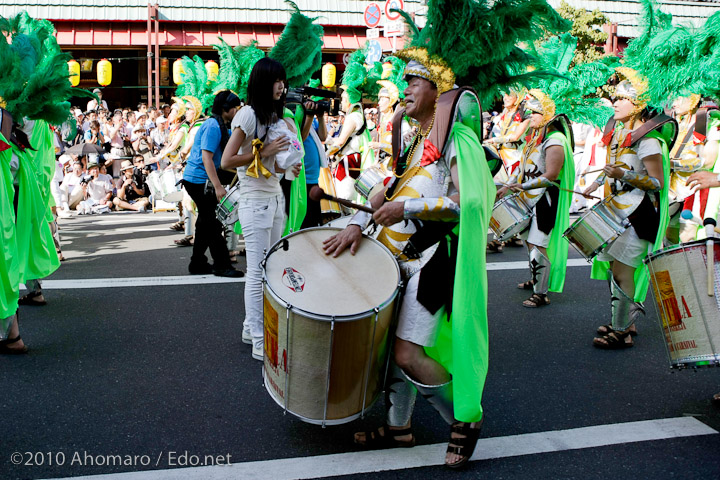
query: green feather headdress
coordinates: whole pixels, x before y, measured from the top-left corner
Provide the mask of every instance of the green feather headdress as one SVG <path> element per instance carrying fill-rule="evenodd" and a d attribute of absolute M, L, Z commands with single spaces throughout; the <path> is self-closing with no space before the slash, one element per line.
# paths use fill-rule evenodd
<path fill-rule="evenodd" d="M 32 19 L 25 11 L 9 19 L 0 16 L 0 96 L 6 108 L 17 123 L 22 123 L 24 118 L 35 120 L 42 119 L 53 125 L 60 125 L 67 119 L 70 106 L 69 99 L 74 96 L 95 97 L 86 90 L 72 87 L 69 80 L 70 75 L 67 63 L 71 58 L 70 54 L 61 52 L 54 35 L 55 29 L 49 21 Z"/>
<path fill-rule="evenodd" d="M 398 52 L 397 56 L 408 62 L 428 60 L 438 74 L 436 79 L 443 85 L 441 92 L 452 87 L 452 82 L 471 86 L 476 90 L 483 105 L 487 105 L 505 90 L 522 85 L 544 73 L 539 71 L 527 73 L 527 67 L 532 65 L 534 57 L 517 46 L 523 43 L 529 45 L 548 34 L 565 32 L 570 29 L 571 23 L 563 18 L 544 0 L 428 0 L 427 25 L 420 31 L 406 12 L 400 12 L 409 26 L 411 34 L 410 48 Z M 427 53 L 423 59 L 423 50 Z"/>
<path fill-rule="evenodd" d="M 203 61 L 198 55 L 191 58 L 184 56 L 181 60 L 184 72 L 182 75 L 183 80 L 183 84 L 178 86 L 175 94 L 177 97 L 190 96 L 196 98 L 202 106 L 202 113 L 206 113 L 212 106 L 214 98 L 214 92 L 217 90 L 216 85 L 216 81 L 208 81 L 207 70 Z"/>
<path fill-rule="evenodd" d="M 603 86 L 614 73 L 615 62 L 607 60 L 577 65 L 569 71 L 569 67 L 574 57 L 577 44 L 577 39 L 568 33 L 558 36 L 552 37 L 543 43 L 537 50 L 537 67 L 545 71 L 556 75 L 541 77 L 532 84 L 546 96 L 542 102 L 535 102 L 545 117 L 546 124 L 555 114 L 566 114 L 571 121 L 588 124 L 603 127 L 612 113 L 612 109 L 604 105 L 597 95 L 598 89 Z"/>
<path fill-rule="evenodd" d="M 296 4 L 291 1 L 285 0 L 294 10 L 291 17 L 276 44 L 269 53 L 269 57 L 281 63 L 285 69 L 289 87 L 299 87 L 305 85 L 315 71 L 320 70 L 322 63 L 323 27 L 313 23 L 317 18 L 310 18 L 302 14 Z"/>
<path fill-rule="evenodd" d="M 393 83 L 399 90 L 400 98 L 404 98 L 403 92 L 407 87 L 407 83 L 404 78 L 406 63 L 398 57 L 390 56 L 371 65 L 366 64 L 368 43 L 366 43 L 362 48 L 353 52 L 350 57 L 342 78 L 342 87 L 348 95 L 350 103 L 359 103 L 363 97 L 376 102 L 382 85 L 376 83 L 383 78 L 383 64 L 388 61 L 392 66 L 389 76 L 384 79 Z"/>

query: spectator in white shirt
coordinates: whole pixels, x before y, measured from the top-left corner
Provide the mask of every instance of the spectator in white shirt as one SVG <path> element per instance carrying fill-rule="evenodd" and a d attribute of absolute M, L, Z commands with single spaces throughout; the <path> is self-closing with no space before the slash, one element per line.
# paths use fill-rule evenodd
<path fill-rule="evenodd" d="M 107 110 L 108 106 L 106 101 L 102 99 L 102 91 L 97 88 L 93 90 L 93 93 L 97 95 L 98 100 L 92 99 L 88 102 L 87 106 L 86 111 L 96 111 L 100 107 L 101 107 Z"/>
<path fill-rule="evenodd" d="M 108 180 L 107 175 L 102 176 L 99 172 L 99 166 L 96 160 L 88 162 L 88 172 L 91 178 L 84 177 L 86 181 L 82 181 L 81 186 L 84 192 L 85 201 L 78 204 L 76 208 L 78 211 L 85 210 L 85 213 L 89 213 L 93 207 L 100 206 L 106 206 L 111 209 L 113 205 L 112 197 L 113 195 L 113 187 L 112 182 Z"/>

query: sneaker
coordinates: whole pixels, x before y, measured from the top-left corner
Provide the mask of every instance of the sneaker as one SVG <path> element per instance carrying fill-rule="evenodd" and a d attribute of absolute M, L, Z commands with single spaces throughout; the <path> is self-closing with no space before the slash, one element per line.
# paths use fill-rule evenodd
<path fill-rule="evenodd" d="M 213 273 L 212 265 L 208 263 L 203 264 L 199 265 L 194 265 L 191 263 L 188 268 L 190 275 L 208 275 Z"/>
<path fill-rule="evenodd" d="M 249 345 L 253 343 L 253 338 L 250 332 L 249 328 L 244 327 L 242 333 L 242 342 Z"/>
<path fill-rule="evenodd" d="M 57 209 L 57 216 L 60 218 L 70 218 L 71 216 L 71 215 L 67 210 L 63 209 Z"/>
<path fill-rule="evenodd" d="M 264 341 L 263 337 L 258 339 L 253 339 L 252 358 L 257 360 L 264 361 Z"/>

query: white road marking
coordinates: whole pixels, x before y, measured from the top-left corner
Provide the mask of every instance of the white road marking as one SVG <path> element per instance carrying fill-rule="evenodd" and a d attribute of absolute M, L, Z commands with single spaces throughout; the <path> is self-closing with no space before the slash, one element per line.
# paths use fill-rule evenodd
<path fill-rule="evenodd" d="M 122 288 L 152 286 L 199 285 L 206 284 L 239 283 L 245 283 L 245 278 L 232 278 L 216 277 L 212 275 L 188 275 L 182 276 L 135 277 L 121 278 L 68 279 L 62 280 L 42 280 L 42 288 L 50 290 L 69 289 L 112 288 Z M 499 262 L 487 264 L 487 271 L 525 269 L 529 268 L 527 262 Z M 567 261 L 569 267 L 591 266 L 587 262 L 581 259 L 571 259 Z"/>
<path fill-rule="evenodd" d="M 410 449 L 372 451 L 239 463 L 228 465 L 221 465 L 73 477 L 74 480 L 84 479 L 91 480 L 167 480 L 209 480 L 232 479 L 238 480 L 264 478 L 276 480 L 295 480 L 399 470 L 439 465 L 443 463 L 446 444 L 435 444 L 415 447 Z M 472 461 L 582 449 L 639 442 L 715 434 L 719 433 L 693 417 L 675 418 L 593 426 L 573 429 L 480 439 Z"/>
<path fill-rule="evenodd" d="M 155 286 L 198 285 L 232 283 L 245 283 L 245 277 L 237 278 L 218 277 L 213 275 L 186 275 L 181 276 L 141 277 L 113 278 L 77 279 L 53 280 L 42 280 L 42 288 L 50 290 L 71 289 L 112 288 L 123 288 Z"/>

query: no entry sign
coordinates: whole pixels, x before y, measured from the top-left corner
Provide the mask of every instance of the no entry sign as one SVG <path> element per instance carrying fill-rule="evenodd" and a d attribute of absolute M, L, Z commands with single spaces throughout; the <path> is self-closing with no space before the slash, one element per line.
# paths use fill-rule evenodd
<path fill-rule="evenodd" d="M 395 9 L 400 10 L 404 9 L 404 4 L 403 0 L 386 0 L 384 9 L 385 13 L 387 19 L 392 21 L 400 19 L 400 14 L 396 12 L 391 12 L 391 9 Z"/>
<path fill-rule="evenodd" d="M 377 3 L 373 2 L 366 7 L 363 17 L 365 23 L 368 28 L 373 28 L 380 24 L 381 16 L 381 8 Z"/>

